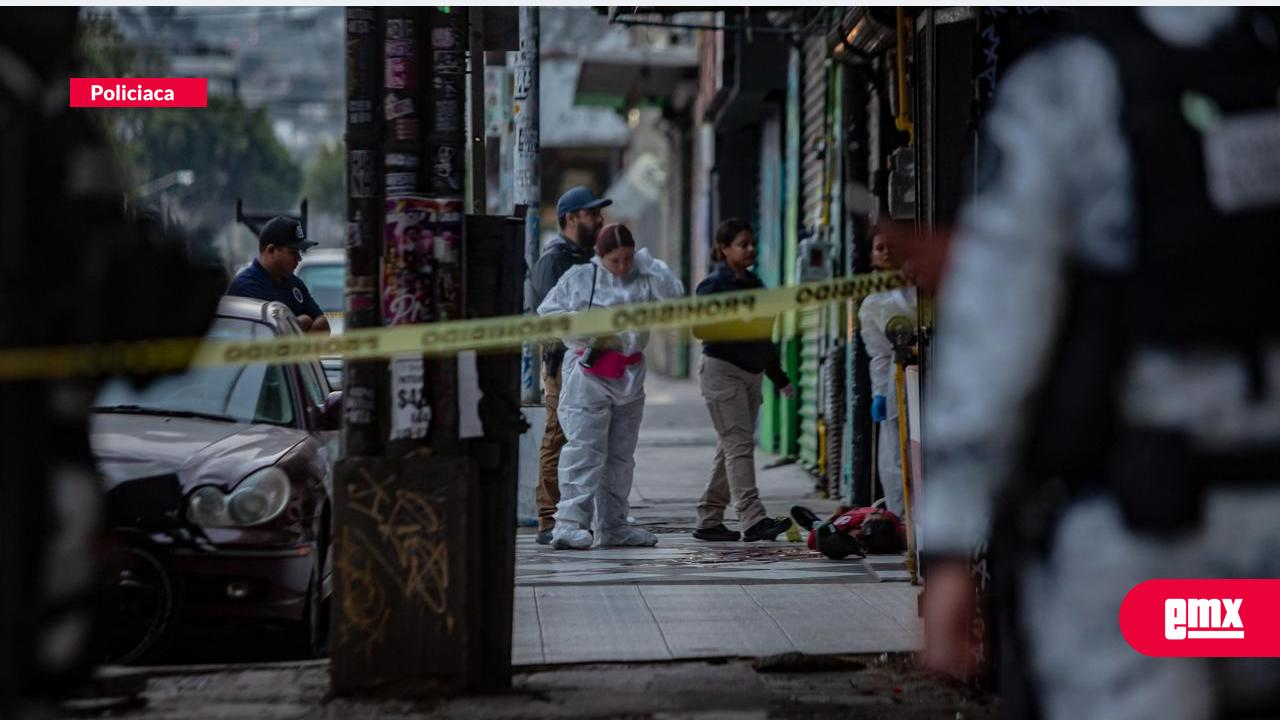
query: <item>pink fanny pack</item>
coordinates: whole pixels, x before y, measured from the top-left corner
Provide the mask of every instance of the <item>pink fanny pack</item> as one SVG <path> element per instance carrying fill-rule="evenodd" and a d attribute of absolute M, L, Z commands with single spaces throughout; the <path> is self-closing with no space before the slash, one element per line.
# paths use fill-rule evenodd
<path fill-rule="evenodd" d="M 622 377 L 627 367 L 637 364 L 643 360 L 643 352 L 638 352 L 628 356 L 614 350 L 605 350 L 596 352 L 596 357 L 591 367 L 582 366 L 583 372 L 593 376 L 609 379 L 618 379 Z M 585 350 L 576 350 L 577 354 L 580 358 L 585 355 Z"/>

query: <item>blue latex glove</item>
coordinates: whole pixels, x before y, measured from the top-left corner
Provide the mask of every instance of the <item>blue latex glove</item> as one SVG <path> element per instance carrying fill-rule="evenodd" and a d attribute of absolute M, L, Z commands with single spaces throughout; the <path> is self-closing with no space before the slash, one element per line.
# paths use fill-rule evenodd
<path fill-rule="evenodd" d="M 876 422 L 881 422 L 887 419 L 887 398 L 882 395 L 875 395 L 871 407 L 871 419 Z"/>

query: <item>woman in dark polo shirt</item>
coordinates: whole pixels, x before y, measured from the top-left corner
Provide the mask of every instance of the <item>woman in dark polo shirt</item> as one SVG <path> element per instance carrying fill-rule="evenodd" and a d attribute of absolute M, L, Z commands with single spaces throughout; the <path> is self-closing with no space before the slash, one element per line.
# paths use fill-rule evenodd
<path fill-rule="evenodd" d="M 794 395 L 793 385 L 780 366 L 778 348 L 771 340 L 773 318 L 752 321 L 719 323 L 696 327 L 693 333 L 704 342 L 698 382 L 719 438 L 711 474 L 697 509 L 698 518 L 693 537 L 707 541 L 772 540 L 790 527 L 791 521 L 770 519 L 759 497 L 755 476 L 754 453 L 757 416 L 762 400 L 762 381 L 765 374 L 788 398 Z M 696 289 L 697 296 L 763 288 L 763 282 L 751 270 L 757 257 L 754 233 L 744 222 L 733 217 L 720 223 L 714 237 L 713 258 L 720 263 Z M 723 525 L 724 510 L 732 498 L 743 533 L 730 530 Z"/>

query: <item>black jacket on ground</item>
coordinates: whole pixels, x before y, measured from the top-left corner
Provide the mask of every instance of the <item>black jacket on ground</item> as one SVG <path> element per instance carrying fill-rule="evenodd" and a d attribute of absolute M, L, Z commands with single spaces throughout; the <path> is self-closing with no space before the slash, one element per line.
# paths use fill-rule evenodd
<path fill-rule="evenodd" d="M 696 326 L 693 334 L 704 342 L 703 355 L 730 363 L 745 371 L 754 373 L 765 372 L 771 381 L 780 389 L 790 384 L 790 380 L 781 368 L 778 346 L 769 339 L 773 323 L 773 318 L 751 321 L 733 321 Z M 722 262 L 698 286 L 695 292 L 698 296 L 763 288 L 764 284 L 755 274 L 748 272 L 742 277 L 738 276 Z M 720 337 L 744 337 L 761 339 L 729 340 L 714 339 Z"/>

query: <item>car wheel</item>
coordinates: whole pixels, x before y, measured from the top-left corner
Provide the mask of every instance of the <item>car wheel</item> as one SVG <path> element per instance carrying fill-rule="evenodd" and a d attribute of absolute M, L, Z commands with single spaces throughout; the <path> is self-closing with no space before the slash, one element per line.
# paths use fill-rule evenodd
<path fill-rule="evenodd" d="M 308 658 L 318 658 L 327 656 L 328 650 L 330 604 L 324 592 L 319 565 L 313 567 L 311 578 L 309 582 L 303 618 L 294 629 L 294 645 L 297 649 L 298 653 Z"/>
<path fill-rule="evenodd" d="M 158 649 L 174 612 L 176 592 L 165 563 L 148 549 L 129 545 L 117 552 L 111 561 L 112 577 L 103 596 L 107 621 L 103 624 L 105 635 L 106 661 L 123 664 L 132 663 Z"/>

